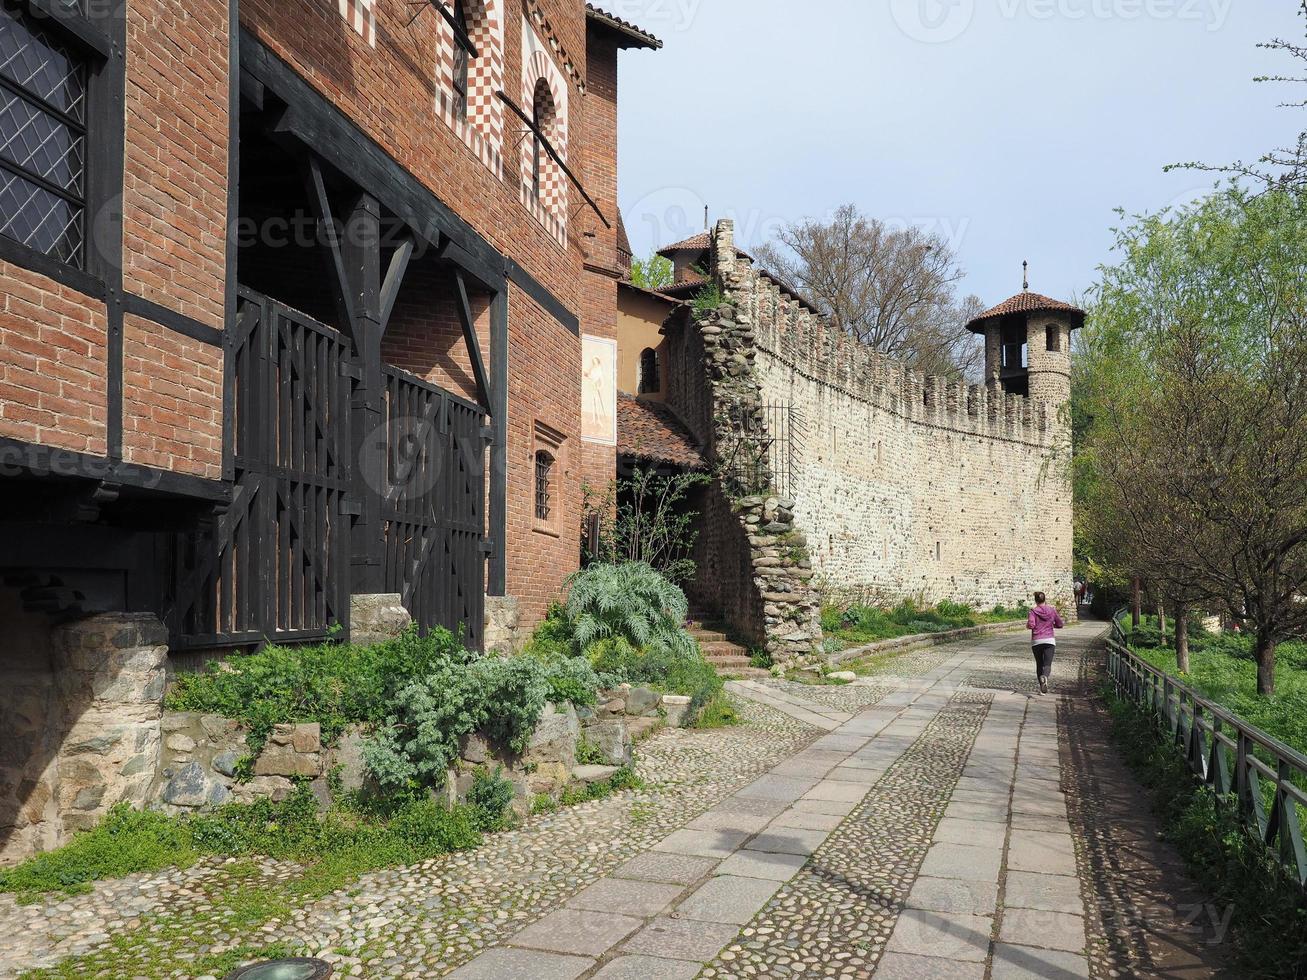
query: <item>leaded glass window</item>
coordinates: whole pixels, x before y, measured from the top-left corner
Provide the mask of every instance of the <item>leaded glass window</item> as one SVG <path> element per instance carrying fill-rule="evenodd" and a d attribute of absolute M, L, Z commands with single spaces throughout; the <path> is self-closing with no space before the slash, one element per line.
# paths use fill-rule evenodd
<path fill-rule="evenodd" d="M 6 5 L 0 8 L 0 234 L 75 267 L 84 266 L 85 241 L 88 69 L 84 57 L 52 35 L 24 10 Z"/>

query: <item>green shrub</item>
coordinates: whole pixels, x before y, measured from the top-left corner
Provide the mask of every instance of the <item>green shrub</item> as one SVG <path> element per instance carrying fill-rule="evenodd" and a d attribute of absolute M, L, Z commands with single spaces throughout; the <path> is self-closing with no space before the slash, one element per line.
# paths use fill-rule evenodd
<path fill-rule="evenodd" d="M 391 702 L 399 690 L 438 667 L 469 664 L 477 655 L 466 650 L 456 636 L 440 628 L 421 638 L 415 629 L 391 641 L 368 647 L 327 643 L 302 647 L 269 647 L 257 653 L 213 664 L 203 673 L 179 675 L 165 703 L 170 710 L 212 713 L 239 720 L 250 728 L 250 749 L 257 754 L 274 724 L 319 722 L 324 740 L 329 744 L 350 724 L 382 722 L 388 713 Z"/>
<path fill-rule="evenodd" d="M 512 782 L 503 776 L 502 767 L 497 767 L 493 774 L 487 769 L 480 769 L 474 775 L 472 784 L 467 793 L 467 804 L 474 811 L 479 828 L 488 832 L 502 829 L 506 824 L 509 810 L 515 795 L 515 788 Z"/>
<path fill-rule="evenodd" d="M 610 638 L 592 645 L 587 653 L 596 671 L 621 682 L 648 686 L 654 689 L 691 698 L 691 710 L 697 710 L 723 689 L 724 683 L 711 664 L 706 662 L 695 646 L 690 654 L 680 654 L 663 647 L 636 648 L 624 638 Z"/>
<path fill-rule="evenodd" d="M 385 793 L 398 793 L 443 786 L 448 769 L 457 758 L 461 738 L 480 731 L 494 743 L 518 753 L 525 750 L 549 696 L 548 666 L 533 658 L 490 658 L 464 665 L 446 664 L 399 690 L 387 721 L 364 746 L 364 754 L 369 770 Z"/>
<path fill-rule="evenodd" d="M 770 652 L 765 649 L 755 649 L 750 651 L 750 666 L 756 669 L 767 670 L 772 669 L 775 665 L 774 658 Z"/>
<path fill-rule="evenodd" d="M 579 650 L 586 650 L 599 641 L 620 638 L 637 647 L 664 647 L 678 654 L 691 655 L 696 647 L 684 628 L 688 606 L 684 593 L 647 564 L 631 562 L 619 565 L 595 564 L 570 578 L 566 612 L 572 626 L 575 642 Z"/>
<path fill-rule="evenodd" d="M 567 787 L 561 795 L 561 805 L 568 806 L 605 798 L 616 792 L 641 789 L 646 785 L 631 766 L 620 767 L 608 780 L 578 787 Z"/>

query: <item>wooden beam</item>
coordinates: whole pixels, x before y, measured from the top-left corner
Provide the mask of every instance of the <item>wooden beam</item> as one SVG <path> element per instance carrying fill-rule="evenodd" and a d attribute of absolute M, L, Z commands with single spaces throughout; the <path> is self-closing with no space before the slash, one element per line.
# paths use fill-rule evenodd
<path fill-rule="evenodd" d="M 457 43 L 474 59 L 480 56 L 477 48 L 464 29 L 458 22 L 453 13 L 442 0 L 430 0 L 431 4 L 452 29 Z"/>
<path fill-rule="evenodd" d="M 387 329 L 402 284 L 416 245 L 412 236 L 407 236 L 399 245 L 392 256 L 381 288 L 380 305 L 380 327 L 383 337 Z"/>
<path fill-rule="evenodd" d="M 494 404 L 476 330 L 475 320 L 472 315 L 464 277 L 461 271 L 456 271 L 455 276 L 458 298 L 458 307 L 465 343 L 468 349 L 478 390 L 478 402 L 489 413 L 494 412 Z"/>
<path fill-rule="evenodd" d="M 508 431 L 507 412 L 509 377 L 508 352 L 509 331 L 508 297 L 505 291 L 496 294 L 491 301 L 491 368 L 493 379 L 492 392 L 491 423 L 493 436 L 490 453 L 489 521 L 488 530 L 491 537 L 491 553 L 488 565 L 487 592 L 493 596 L 504 596 L 506 591 L 507 475 L 507 443 Z"/>
<path fill-rule="evenodd" d="M 310 203 L 321 226 L 321 238 L 326 245 L 325 256 L 334 299 L 341 322 L 340 329 L 353 339 L 356 314 L 340 240 L 337 234 L 334 216 L 319 161 L 315 153 L 310 152 L 307 156 L 305 177 Z"/>
<path fill-rule="evenodd" d="M 569 168 L 547 137 L 536 124 L 504 91 L 500 90 L 497 95 L 537 138 L 553 160 L 558 165 L 594 211 L 606 228 L 612 229 L 612 225 L 578 179 Z"/>

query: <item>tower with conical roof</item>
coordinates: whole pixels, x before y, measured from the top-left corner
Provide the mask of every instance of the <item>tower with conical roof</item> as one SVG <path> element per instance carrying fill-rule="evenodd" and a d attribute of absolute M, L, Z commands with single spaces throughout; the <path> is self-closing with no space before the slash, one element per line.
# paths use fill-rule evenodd
<path fill-rule="evenodd" d="M 984 336 L 986 345 L 985 383 L 1006 393 L 1029 397 L 1033 402 L 1044 403 L 1054 412 L 1069 401 L 1071 393 L 1071 334 L 1084 325 L 1085 313 L 1078 307 L 1029 291 L 1028 266 L 1022 292 L 980 315 L 967 325 L 970 331 Z"/>

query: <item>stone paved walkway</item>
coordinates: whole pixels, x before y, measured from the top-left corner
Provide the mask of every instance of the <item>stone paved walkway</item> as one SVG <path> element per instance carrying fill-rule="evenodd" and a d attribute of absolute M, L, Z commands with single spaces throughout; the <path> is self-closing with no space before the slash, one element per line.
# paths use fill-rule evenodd
<path fill-rule="evenodd" d="M 748 725 L 712 732 L 666 732 L 645 743 L 640 764 L 647 789 L 532 820 L 476 851 L 369 876 L 260 929 L 258 939 L 332 959 L 340 976 L 510 980 L 514 978 L 873 977 L 883 980 L 1216 976 L 1214 955 L 1200 937 L 1183 933 L 1183 914 L 1165 915 L 1171 889 L 1183 903 L 1195 900 L 1142 813 L 1130 822 L 1131 861 L 1114 854 L 1111 825 L 1094 817 L 1100 785 L 1112 817 L 1128 808 L 1131 786 L 1099 734 L 1066 730 L 1092 702 L 1081 664 L 1101 629 L 1087 624 L 1064 633 L 1054 697 L 1037 697 L 1025 638 L 1011 636 L 932 650 L 930 657 L 890 662 L 881 674 L 841 688 L 769 680 L 732 683 Z M 215 888 L 224 888 L 223 867 L 205 864 L 194 869 L 100 884 L 94 894 L 21 909 L 0 895 L 0 977 L 61 961 L 67 976 L 194 976 L 185 963 L 243 941 L 210 914 Z M 114 949 L 115 938 L 157 930 L 166 955 L 148 941 L 139 962 Z M 267 864 L 256 872 L 268 880 L 295 873 L 293 866 Z M 1140 889 L 1143 881 L 1148 922 L 1136 915 Z"/>

